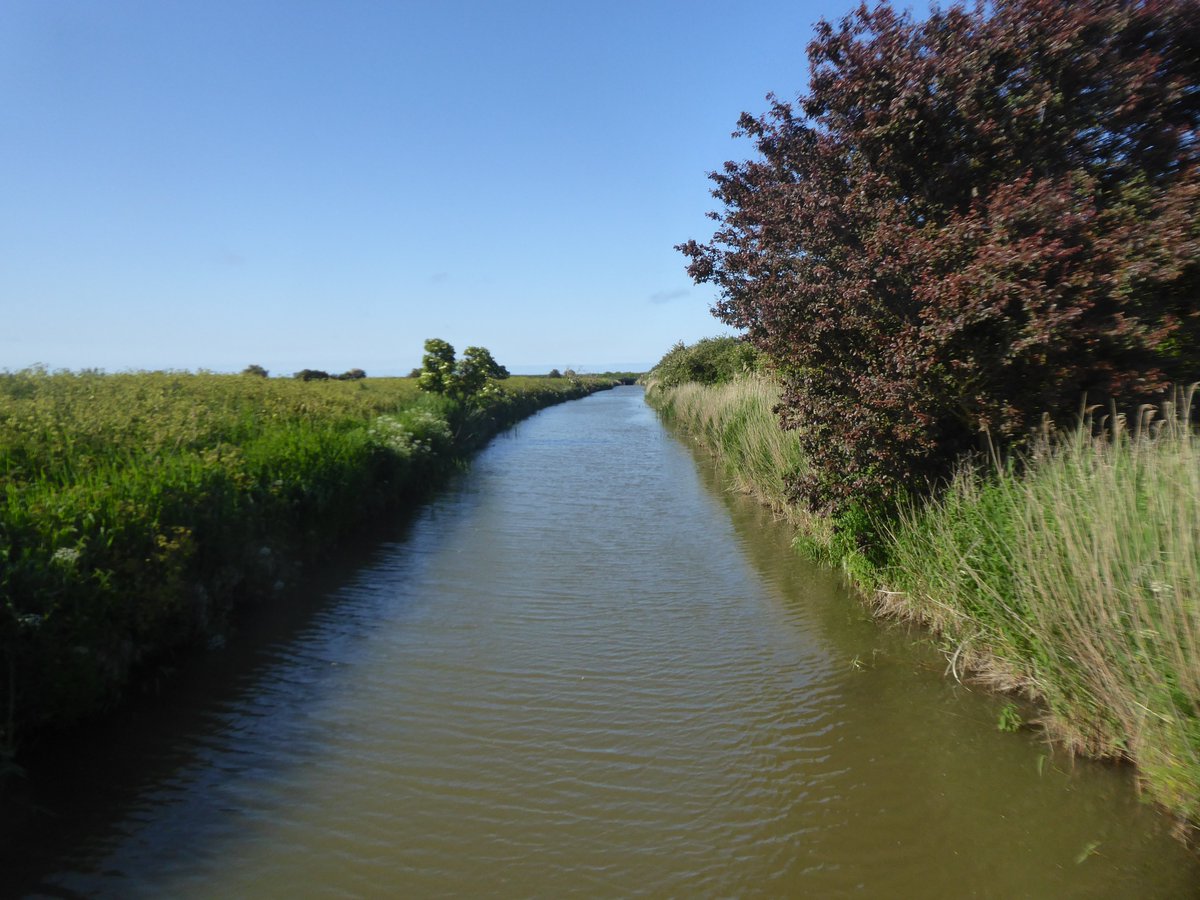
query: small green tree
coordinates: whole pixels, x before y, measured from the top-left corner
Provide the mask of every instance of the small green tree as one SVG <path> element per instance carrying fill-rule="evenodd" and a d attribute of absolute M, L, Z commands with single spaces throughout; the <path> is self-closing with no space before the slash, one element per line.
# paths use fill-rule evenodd
<path fill-rule="evenodd" d="M 455 362 L 455 351 L 453 346 L 444 340 L 433 338 L 425 341 L 421 372 L 418 377 L 419 387 L 422 391 L 439 394 L 448 394 L 454 378 Z"/>
<path fill-rule="evenodd" d="M 474 346 L 466 348 L 463 357 L 456 367 L 456 374 L 459 380 L 459 389 L 466 396 L 474 395 L 484 388 L 490 380 L 502 380 L 510 376 L 507 369 L 499 365 L 488 350 L 482 347 Z"/>
<path fill-rule="evenodd" d="M 241 374 L 266 378 L 269 374 L 268 369 L 256 364 L 251 364 L 244 369 Z"/>
<path fill-rule="evenodd" d="M 331 376 L 329 373 L 323 370 L 308 369 L 304 369 L 293 374 L 293 378 L 304 381 L 321 380 L 329 380 Z"/>
<path fill-rule="evenodd" d="M 483 394 L 492 382 L 510 377 L 508 370 L 497 363 L 490 352 L 486 348 L 475 346 L 466 348 L 462 360 L 456 360 L 454 347 L 445 341 L 437 338 L 426 340 L 422 371 L 417 379 L 420 389 L 427 392 L 441 394 L 460 401 L 468 401 Z"/>

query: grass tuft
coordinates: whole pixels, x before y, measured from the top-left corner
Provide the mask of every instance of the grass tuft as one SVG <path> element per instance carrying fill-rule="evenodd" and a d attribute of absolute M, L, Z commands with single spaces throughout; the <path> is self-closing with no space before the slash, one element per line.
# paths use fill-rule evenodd
<path fill-rule="evenodd" d="M 1067 436 L 1045 433 L 1017 475 L 1012 467 L 988 473 L 962 469 L 942 499 L 904 515 L 892 528 L 885 606 L 927 621 L 1002 682 L 1041 698 L 1048 707 L 1044 723 L 1052 734 L 1088 754 L 1129 759 L 1137 764 L 1150 794 L 1185 820 L 1200 821 L 1200 441 L 1189 426 L 1189 402 L 1129 427 L 1117 416 L 1104 429 L 1089 421 Z"/>

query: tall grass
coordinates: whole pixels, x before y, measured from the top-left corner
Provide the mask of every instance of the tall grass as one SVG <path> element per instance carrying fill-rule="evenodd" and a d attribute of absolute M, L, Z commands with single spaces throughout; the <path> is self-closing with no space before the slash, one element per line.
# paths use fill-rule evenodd
<path fill-rule="evenodd" d="M 759 495 L 801 528 L 800 547 L 835 554 L 883 613 L 908 616 L 931 626 L 942 636 L 955 676 L 967 671 L 1001 689 L 1018 690 L 1042 701 L 1048 734 L 1085 753 L 1134 761 L 1148 793 L 1185 823 L 1200 824 L 1200 439 L 1189 425 L 1189 401 L 1128 427 L 1118 416 L 1101 425 L 1090 421 L 1065 434 L 1044 433 L 1025 458 L 982 467 L 965 465 L 940 497 L 902 512 L 892 521 L 867 523 L 882 539 L 879 565 L 854 550 L 853 534 L 836 533 L 830 522 L 803 513 L 788 503 L 787 483 L 805 464 L 795 441 L 779 428 L 771 411 L 778 393 L 768 379 L 751 378 L 720 386 L 649 384 L 647 397 L 665 416 L 717 454 L 732 484 Z"/>
<path fill-rule="evenodd" d="M 375 514 L 419 496 L 460 458 L 500 429 L 541 407 L 600 386 L 561 379 L 510 378 L 484 402 L 463 405 L 419 392 L 413 379 L 306 382 L 213 374 L 149 373 L 115 375 L 26 372 L 0 374 L 0 711 L 0 754 L 13 748 L 16 733 L 91 715 L 117 696 L 138 663 L 211 631 L 240 597 L 270 597 L 295 571 L 298 560 L 321 554 Z"/>
<path fill-rule="evenodd" d="M 805 468 L 805 460 L 795 434 L 781 429 L 774 411 L 779 399 L 779 387 L 769 376 L 745 375 L 715 386 L 690 382 L 669 387 L 653 379 L 647 384 L 647 398 L 665 419 L 689 434 L 718 457 L 724 475 L 735 489 L 754 495 L 772 508 L 776 514 L 811 533 L 828 531 L 829 523 L 791 503 L 788 486 Z"/>
<path fill-rule="evenodd" d="M 1091 754 L 1128 758 L 1137 764 L 1150 794 L 1185 820 L 1200 821 L 1200 441 L 1189 426 L 1186 407 L 1168 410 L 1153 426 L 1147 419 L 1131 430 L 1117 417 L 1105 434 L 1094 435 L 1090 423 L 1064 437 L 1043 436 L 1019 475 L 1012 467 L 990 474 L 964 469 L 941 500 L 907 514 L 891 528 L 890 565 L 884 577 L 892 591 L 879 594 L 888 610 L 914 615 L 940 629 L 959 659 L 969 659 L 1002 684 L 1020 688 L 1046 701 L 1045 725 L 1054 735 Z"/>

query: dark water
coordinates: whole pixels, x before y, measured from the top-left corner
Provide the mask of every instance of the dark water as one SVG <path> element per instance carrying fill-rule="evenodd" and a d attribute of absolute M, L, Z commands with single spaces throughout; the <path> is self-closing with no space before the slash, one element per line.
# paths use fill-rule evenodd
<path fill-rule="evenodd" d="M 490 446 L 458 481 L 405 529 L 296 603 L 309 605 L 281 633 L 256 636 L 251 661 L 215 663 L 211 690 L 128 723 L 128 748 L 77 747 L 74 778 L 42 798 L 44 819 L 57 822 L 10 872 L 10 883 L 36 895 L 215 897 L 289 896 L 1184 897 L 1196 894 L 1200 865 L 1171 839 L 1159 813 L 1139 802 L 1127 772 L 1053 754 L 1031 734 L 1002 734 L 994 727 L 1001 701 L 943 678 L 944 660 L 916 636 L 870 622 L 830 573 L 804 563 L 754 503 L 720 492 L 705 462 L 662 428 L 636 388 L 622 388 L 545 411 Z"/>

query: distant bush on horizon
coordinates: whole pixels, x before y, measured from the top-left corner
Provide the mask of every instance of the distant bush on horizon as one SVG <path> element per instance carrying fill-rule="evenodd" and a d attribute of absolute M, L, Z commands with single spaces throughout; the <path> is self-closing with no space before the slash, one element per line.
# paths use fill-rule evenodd
<path fill-rule="evenodd" d="M 701 339 L 694 344 L 688 346 L 681 340 L 668 351 L 649 373 L 649 378 L 665 388 L 687 383 L 694 383 L 710 385 L 726 383 L 741 375 L 761 371 L 763 357 L 754 347 L 740 338 L 731 336 L 722 336 Z"/>

